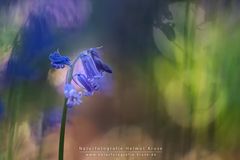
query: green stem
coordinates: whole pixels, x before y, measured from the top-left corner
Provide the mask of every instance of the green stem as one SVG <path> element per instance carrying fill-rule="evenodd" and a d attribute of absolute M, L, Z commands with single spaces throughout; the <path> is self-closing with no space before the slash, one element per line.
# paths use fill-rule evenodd
<path fill-rule="evenodd" d="M 186 4 L 185 13 L 185 19 L 184 34 L 184 41 L 185 57 L 185 64 L 186 66 L 184 67 L 188 68 L 189 51 L 189 50 L 188 46 L 189 48 L 189 20 L 190 16 L 189 18 L 190 14 L 190 2 L 191 1 L 187 0 Z"/>
<path fill-rule="evenodd" d="M 59 144 L 58 159 L 60 160 L 64 160 L 64 144 L 65 134 L 65 130 L 67 115 L 67 100 L 66 97 L 64 101 L 64 105 L 63 109 L 61 122 L 60 135 Z M 76 63 L 80 56 L 81 55 L 77 56 L 71 65 L 67 73 L 66 78 L 66 84 L 69 83 L 71 83 L 72 79 L 73 70 Z"/>
<path fill-rule="evenodd" d="M 64 159 L 64 144 L 65 132 L 65 128 L 67 116 L 67 104 L 66 106 L 67 99 L 65 98 L 63 110 L 61 122 L 60 136 L 59 145 L 59 151 L 58 156 L 59 158 L 57 159 L 62 160 Z"/>
<path fill-rule="evenodd" d="M 185 63 L 184 61 L 185 67 L 185 77 L 186 81 L 185 83 L 187 84 L 185 90 L 186 95 L 189 102 L 189 111 L 190 109 L 189 118 L 189 128 L 184 134 L 184 139 L 185 139 L 184 143 L 184 147 L 189 148 L 191 148 L 192 144 L 192 128 L 193 104 L 193 94 L 192 90 L 190 74 L 189 72 L 191 72 L 192 54 L 193 54 L 191 48 L 191 43 L 194 43 L 190 41 L 191 37 L 190 27 L 191 21 L 192 19 L 190 10 L 191 4 L 190 0 L 187 0 L 186 3 L 185 13 L 185 17 L 184 36 L 184 40 L 185 58 Z"/>

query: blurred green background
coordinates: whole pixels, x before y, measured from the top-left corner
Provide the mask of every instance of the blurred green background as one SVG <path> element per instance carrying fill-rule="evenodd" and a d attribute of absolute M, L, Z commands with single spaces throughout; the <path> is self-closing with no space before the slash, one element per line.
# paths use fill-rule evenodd
<path fill-rule="evenodd" d="M 50 68 L 48 57 L 50 53 L 58 49 L 64 55 L 74 57 L 84 49 L 103 45 L 102 57 L 113 68 L 113 74 L 106 76 L 102 86 L 102 91 L 91 97 L 85 98 L 80 106 L 69 110 L 66 130 L 65 149 L 65 159 L 69 160 L 82 159 L 95 159 L 91 157 L 87 157 L 78 151 L 78 146 L 162 146 L 162 152 L 156 157 L 132 157 L 133 159 L 194 160 L 235 160 L 240 159 L 240 97 L 239 84 L 240 78 L 240 18 L 239 13 L 240 3 L 236 0 L 220 0 L 216 1 L 198 0 L 193 1 L 185 0 L 124 0 L 120 1 L 114 0 L 54 0 L 50 1 L 30 0 L 2 0 L 0 4 L 0 147 L 0 160 L 53 160 L 57 159 L 57 155 L 60 119 L 64 99 L 63 88 L 66 70 L 56 71 Z M 120 159 L 131 159 L 128 157 L 116 157 Z M 107 157 L 94 157 L 99 160 Z"/>

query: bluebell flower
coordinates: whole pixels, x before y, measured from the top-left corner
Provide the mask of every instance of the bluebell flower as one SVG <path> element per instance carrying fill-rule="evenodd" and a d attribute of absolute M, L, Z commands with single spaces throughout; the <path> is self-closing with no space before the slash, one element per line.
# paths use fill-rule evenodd
<path fill-rule="evenodd" d="M 80 105 L 82 101 L 82 93 L 77 91 L 71 84 L 66 84 L 64 90 L 65 97 L 67 98 L 67 103 L 66 103 L 69 108 L 72 108 L 74 106 Z"/>
<path fill-rule="evenodd" d="M 95 78 L 101 78 L 102 76 L 102 75 L 98 70 L 92 57 L 89 53 L 88 55 L 88 51 L 83 51 L 85 52 L 80 53 L 80 58 L 82 62 L 83 67 L 86 75 L 88 76 L 86 77 L 92 79 Z"/>
<path fill-rule="evenodd" d="M 86 92 L 84 94 L 85 96 L 89 96 L 93 94 L 94 91 L 98 91 L 100 86 L 98 84 L 96 81 L 97 80 L 92 79 L 88 79 L 84 74 L 77 74 L 76 77 L 77 75 L 77 79 L 78 81 L 76 82 L 79 82 L 83 88 L 84 88 Z"/>
<path fill-rule="evenodd" d="M 71 92 L 74 92 L 75 90 L 75 89 L 72 84 L 65 84 L 64 91 L 65 98 L 66 97 L 70 97 L 71 96 Z"/>
<path fill-rule="evenodd" d="M 77 106 L 81 104 L 82 100 L 81 101 L 82 97 L 82 96 L 81 92 L 72 92 L 70 97 L 68 97 L 67 102 L 67 106 L 70 108 L 74 107 L 72 106 Z"/>
<path fill-rule="evenodd" d="M 71 63 L 70 60 L 67 56 L 63 56 L 58 52 L 60 51 L 56 51 L 54 52 L 49 55 L 49 59 L 51 62 L 52 67 L 56 69 L 64 68 L 66 66 L 64 65 L 69 65 L 70 67 Z"/>
<path fill-rule="evenodd" d="M 88 81 L 90 82 L 91 86 L 94 90 L 94 91 L 98 91 L 100 88 L 100 86 L 97 81 L 99 80 L 89 79 Z"/>
<path fill-rule="evenodd" d="M 53 67 L 56 68 L 62 68 L 66 65 L 69 65 L 69 70 L 66 84 L 64 90 L 64 94 L 67 100 L 66 105 L 71 108 L 71 107 L 76 106 L 81 104 L 83 96 L 91 96 L 93 95 L 95 91 L 99 91 L 101 86 L 100 85 L 100 81 L 103 77 L 103 72 L 113 73 L 111 69 L 108 65 L 104 63 L 98 53 L 98 48 L 91 48 L 80 53 L 78 57 L 77 56 L 71 65 L 70 60 L 69 58 L 65 56 L 61 56 L 59 52 L 57 51 L 51 54 L 50 54 L 49 58 Z M 82 63 L 83 68 L 85 73 L 77 73 L 73 75 L 74 68 L 78 58 L 79 58 Z M 79 87 L 83 89 L 84 90 L 78 91 L 77 91 L 71 83 L 73 80 Z"/>
<path fill-rule="evenodd" d="M 96 48 L 92 48 L 88 50 L 88 51 L 91 55 L 95 64 L 96 67 L 100 73 L 105 72 L 103 71 L 110 73 L 112 73 L 112 71 L 110 67 L 102 61 L 101 57 L 100 57 Z"/>

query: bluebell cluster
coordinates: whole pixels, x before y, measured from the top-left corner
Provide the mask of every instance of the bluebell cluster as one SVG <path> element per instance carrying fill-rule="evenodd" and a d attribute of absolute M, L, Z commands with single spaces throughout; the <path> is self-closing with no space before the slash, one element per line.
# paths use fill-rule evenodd
<path fill-rule="evenodd" d="M 101 86 L 99 85 L 98 81 L 102 78 L 104 77 L 104 72 L 111 73 L 112 73 L 112 71 L 110 67 L 106 64 L 103 61 L 99 54 L 99 49 L 97 48 L 92 48 L 85 50 L 78 55 L 74 61 L 81 61 L 84 71 L 84 73 L 77 73 L 73 75 L 69 75 L 71 76 L 71 80 L 66 82 L 64 89 L 64 94 L 67 99 L 67 106 L 71 108 L 71 107 L 76 106 L 81 104 L 83 95 L 84 96 L 91 96 L 95 93 L 94 92 L 99 90 Z M 57 50 L 49 55 L 49 59 L 53 68 L 58 69 L 64 68 L 66 65 L 70 67 L 71 70 L 73 70 L 75 65 L 71 63 L 70 59 L 66 56 L 62 56 Z M 72 81 L 79 87 L 84 90 L 80 91 L 79 91 L 73 86 Z"/>

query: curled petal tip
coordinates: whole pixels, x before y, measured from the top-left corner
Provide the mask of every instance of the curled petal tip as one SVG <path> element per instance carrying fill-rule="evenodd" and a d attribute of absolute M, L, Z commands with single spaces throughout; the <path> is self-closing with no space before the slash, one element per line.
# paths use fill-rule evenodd
<path fill-rule="evenodd" d="M 103 64 L 104 71 L 110 73 L 112 73 L 112 69 L 108 66 L 109 65 Z"/>
<path fill-rule="evenodd" d="M 99 55 L 98 50 L 97 52 L 97 48 L 93 48 L 89 50 L 89 51 L 94 62 L 96 67 L 97 68 L 99 72 L 104 72 L 104 71 L 108 73 L 112 73 L 112 71 L 108 65 L 104 63 Z"/>
<path fill-rule="evenodd" d="M 59 52 L 58 50 L 54 52 L 49 55 L 49 59 L 51 62 L 52 67 L 56 69 L 63 68 L 66 66 L 64 65 L 69 65 L 71 64 L 70 59 L 66 56 L 62 56 Z"/>
<path fill-rule="evenodd" d="M 93 57 L 93 59 L 97 68 L 100 72 L 104 72 L 104 71 L 108 73 L 112 73 L 112 70 L 111 69 L 107 64 L 103 63 L 103 62 L 100 58 L 96 57 Z"/>

